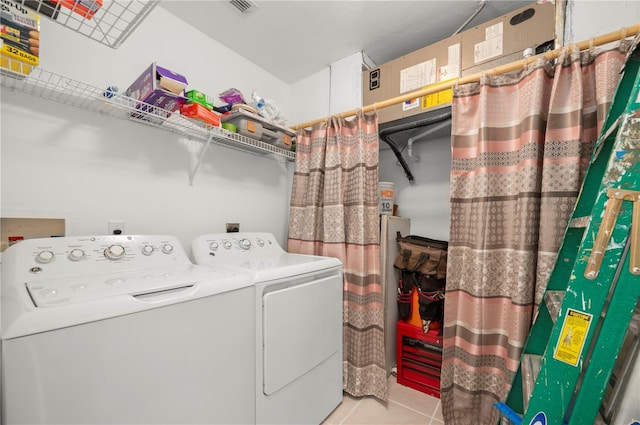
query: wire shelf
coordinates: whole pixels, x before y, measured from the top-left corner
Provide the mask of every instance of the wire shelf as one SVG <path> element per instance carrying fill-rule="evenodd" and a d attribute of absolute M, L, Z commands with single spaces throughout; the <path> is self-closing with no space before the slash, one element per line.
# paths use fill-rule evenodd
<path fill-rule="evenodd" d="M 43 17 L 48 16 L 51 20 L 67 28 L 107 46 L 114 48 L 120 47 L 129 36 L 158 4 L 161 0 L 105 0 L 102 5 L 89 20 L 77 5 L 72 9 L 62 6 L 62 2 L 55 3 L 47 0 L 14 0 L 40 13 Z"/>
<path fill-rule="evenodd" d="M 216 127 L 201 121 L 185 117 L 176 112 L 171 112 L 126 96 L 87 84 L 80 81 L 47 71 L 41 68 L 33 68 L 28 76 L 19 73 L 21 63 L 12 61 L 9 68 L 16 72 L 3 69 L 0 75 L 0 86 L 89 111 L 129 120 L 175 133 L 198 141 L 211 142 L 231 148 L 257 154 L 271 154 L 290 161 L 295 160 L 295 152 L 282 149 L 276 146 Z"/>

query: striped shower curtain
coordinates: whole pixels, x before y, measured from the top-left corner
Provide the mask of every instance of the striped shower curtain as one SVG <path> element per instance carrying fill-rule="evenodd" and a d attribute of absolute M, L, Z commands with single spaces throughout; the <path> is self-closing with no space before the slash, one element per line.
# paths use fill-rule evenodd
<path fill-rule="evenodd" d="M 499 419 L 498 411 L 491 405 L 506 398 L 538 303 L 544 291 L 598 136 L 619 80 L 619 71 L 624 61 L 623 48 L 600 53 L 565 51 L 553 66 L 541 61 L 516 74 L 483 77 L 481 82 L 456 88 L 453 103 L 451 193 L 451 222 L 445 311 L 443 364 L 441 387 L 444 419 L 447 425 L 495 425 Z"/>
<path fill-rule="evenodd" d="M 290 207 L 288 252 L 336 257 L 342 261 L 344 269 L 343 296 L 343 386 L 345 391 L 354 396 L 371 395 L 383 400 L 387 399 L 387 386 L 384 351 L 382 294 L 380 280 L 378 195 L 378 145 L 377 114 L 365 114 L 361 112 L 352 120 L 333 117 L 326 123 L 317 124 L 312 130 L 298 129 L 296 141 L 296 163 Z"/>

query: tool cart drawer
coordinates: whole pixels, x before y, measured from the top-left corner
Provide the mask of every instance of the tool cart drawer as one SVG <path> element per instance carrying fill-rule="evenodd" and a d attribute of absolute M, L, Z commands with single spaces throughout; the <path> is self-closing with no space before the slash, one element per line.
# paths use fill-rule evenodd
<path fill-rule="evenodd" d="M 438 334 L 439 330 L 431 330 L 425 334 L 421 328 L 409 324 L 400 320 L 397 325 L 397 379 L 398 383 L 439 398 L 440 394 L 440 380 L 442 360 L 442 336 Z"/>

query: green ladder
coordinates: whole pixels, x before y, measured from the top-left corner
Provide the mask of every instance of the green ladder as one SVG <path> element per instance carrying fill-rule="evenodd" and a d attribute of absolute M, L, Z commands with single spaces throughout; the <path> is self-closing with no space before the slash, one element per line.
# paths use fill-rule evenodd
<path fill-rule="evenodd" d="M 496 406 L 516 425 L 593 425 L 620 349 L 640 295 L 640 75 L 638 71 L 640 60 L 640 49 L 632 49 L 626 64 L 607 118 L 586 175 L 542 302 L 522 353 L 521 362 L 506 402 Z"/>

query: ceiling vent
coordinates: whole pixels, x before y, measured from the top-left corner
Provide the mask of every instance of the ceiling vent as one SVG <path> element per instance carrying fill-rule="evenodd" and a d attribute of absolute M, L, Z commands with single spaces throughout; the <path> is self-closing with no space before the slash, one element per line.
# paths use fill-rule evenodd
<path fill-rule="evenodd" d="M 259 7 L 258 6 L 255 2 L 256 1 L 248 0 L 230 0 L 229 3 L 233 6 L 239 11 L 243 14 L 246 14 Z"/>

